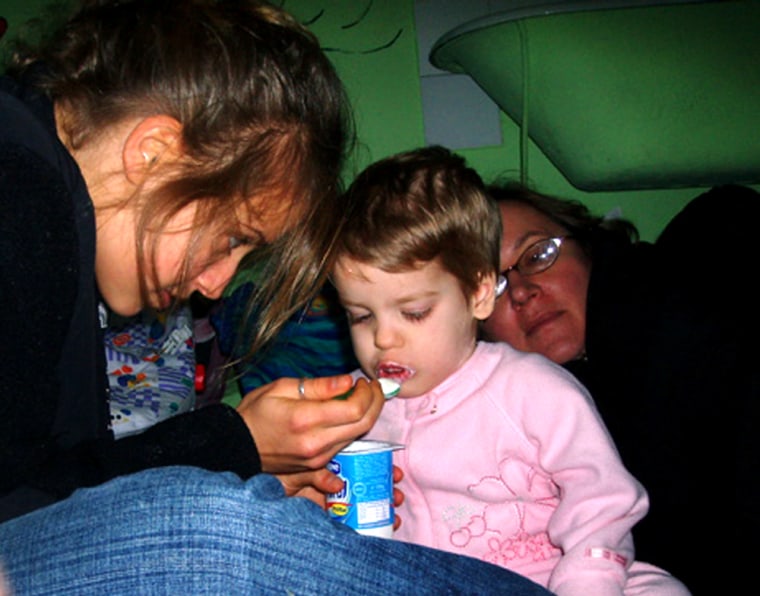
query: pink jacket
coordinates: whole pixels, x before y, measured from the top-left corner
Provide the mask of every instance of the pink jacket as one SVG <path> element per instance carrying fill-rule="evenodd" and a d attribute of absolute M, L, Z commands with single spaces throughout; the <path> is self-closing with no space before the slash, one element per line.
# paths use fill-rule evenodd
<path fill-rule="evenodd" d="M 627 472 L 588 392 L 569 372 L 538 355 L 519 352 L 505 344 L 481 342 L 465 365 L 428 394 L 413 398 L 396 398 L 387 402 L 376 426 L 366 437 L 401 443 L 406 449 L 394 452 L 394 461 L 406 474 L 399 486 L 407 497 L 399 512 L 403 522 L 395 538 L 482 559 L 514 570 L 560 594 L 621 594 L 634 556 L 631 528 L 648 511 L 648 498 L 642 485 Z"/>

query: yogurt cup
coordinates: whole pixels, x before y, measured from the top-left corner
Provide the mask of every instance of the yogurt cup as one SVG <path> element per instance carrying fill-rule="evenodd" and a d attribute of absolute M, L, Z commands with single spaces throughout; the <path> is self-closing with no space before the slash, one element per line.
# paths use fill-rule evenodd
<path fill-rule="evenodd" d="M 357 440 L 335 455 L 326 468 L 343 480 L 343 489 L 339 492 L 326 495 L 327 512 L 331 518 L 347 525 L 361 534 L 379 537 L 391 538 L 393 534 L 394 511 L 393 500 L 392 452 L 404 446 L 383 441 Z"/>

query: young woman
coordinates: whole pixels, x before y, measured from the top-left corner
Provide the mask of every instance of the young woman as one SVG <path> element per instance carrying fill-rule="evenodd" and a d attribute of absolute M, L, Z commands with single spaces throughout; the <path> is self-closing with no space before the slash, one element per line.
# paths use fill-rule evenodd
<path fill-rule="evenodd" d="M 214 470 L 231 470 L 246 478 L 260 471 L 283 473 L 318 466 L 334 450 L 370 424 L 380 405 L 367 390 L 350 409 L 330 412 L 299 431 L 292 403 L 273 398 L 271 387 L 245 402 L 237 412 L 220 405 L 175 418 L 131 440 L 114 442 L 108 424 L 101 328 L 108 310 L 127 317 L 145 308 L 165 309 L 197 292 L 217 299 L 245 254 L 257 247 L 272 245 L 278 268 L 269 272 L 260 330 L 265 338 L 307 297 L 325 259 L 338 220 L 337 178 L 346 145 L 348 120 L 342 86 L 315 39 L 284 14 L 269 7 L 229 2 L 96 2 L 72 19 L 49 48 L 20 62 L 2 82 L 2 201 L 7 215 L 0 225 L 3 258 L 2 331 L 6 355 L 0 361 L 3 385 L 1 517 L 7 518 L 69 495 L 73 489 L 146 468 L 174 464 L 190 464 Z M 271 436 L 270 425 L 289 438 Z"/>
<path fill-rule="evenodd" d="M 0 561 L 14 593 L 269 593 L 372 592 L 417 586 L 422 565 L 460 571 L 427 581 L 432 591 L 442 593 L 475 576 L 479 585 L 538 594 L 535 586 L 491 569 L 390 543 L 375 544 L 328 522 L 323 511 L 307 500 L 283 498 L 309 485 L 328 492 L 340 481 L 322 468 L 334 453 L 371 427 L 384 401 L 379 386 L 362 383 L 347 402 L 329 399 L 351 387 L 351 376 L 309 380 L 300 387 L 295 379 L 283 379 L 249 394 L 236 410 L 220 405 L 176 416 L 138 435 L 115 441 L 109 429 L 102 331 L 109 310 L 125 317 L 146 308 L 165 309 L 197 292 L 217 299 L 248 251 L 268 247 L 274 264 L 257 298 L 260 346 L 320 287 L 343 209 L 338 197 L 338 182 L 349 130 L 343 87 L 315 38 L 282 11 L 260 2 L 213 0 L 95 0 L 87 3 L 40 52 L 21 57 L 0 82 L 0 287 L 0 387 L 0 517 Z M 261 471 L 280 474 L 281 483 Z"/>

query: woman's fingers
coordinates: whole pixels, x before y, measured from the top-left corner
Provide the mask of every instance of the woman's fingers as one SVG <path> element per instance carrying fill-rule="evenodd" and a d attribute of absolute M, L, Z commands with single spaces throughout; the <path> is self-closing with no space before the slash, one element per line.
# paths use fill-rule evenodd
<path fill-rule="evenodd" d="M 343 400 L 330 399 L 350 388 L 351 381 L 348 375 L 337 377 L 306 379 L 304 385 L 304 399 L 299 399 L 299 379 L 282 379 L 257 389 L 245 396 L 237 410 L 246 424 L 256 444 L 264 471 L 275 473 L 286 473 L 324 467 L 333 455 L 370 429 L 374 423 L 384 403 L 384 399 L 378 383 L 370 384 L 363 380 L 358 381 L 350 398 Z"/>
<path fill-rule="evenodd" d="M 351 390 L 353 383 L 353 378 L 349 375 L 338 375 L 340 376 L 309 378 L 300 378 L 297 383 L 295 395 L 301 399 L 314 399 L 321 400 L 333 398 L 344 394 Z"/>
<path fill-rule="evenodd" d="M 281 474 L 277 475 L 285 490 L 287 496 L 300 496 L 308 498 L 324 508 L 325 504 L 325 495 L 331 493 L 337 492 L 341 490 L 343 486 L 343 481 L 325 468 L 288 474 Z"/>

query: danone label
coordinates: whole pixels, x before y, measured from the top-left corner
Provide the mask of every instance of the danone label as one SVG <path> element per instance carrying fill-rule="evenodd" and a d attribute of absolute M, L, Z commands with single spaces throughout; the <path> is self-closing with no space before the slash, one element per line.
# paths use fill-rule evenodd
<path fill-rule="evenodd" d="M 392 452 L 403 446 L 379 441 L 356 441 L 335 456 L 326 467 L 343 481 L 343 487 L 341 491 L 327 495 L 326 502 L 329 516 L 353 528 L 359 533 L 384 537 L 392 537 L 394 516 L 393 501 Z"/>

